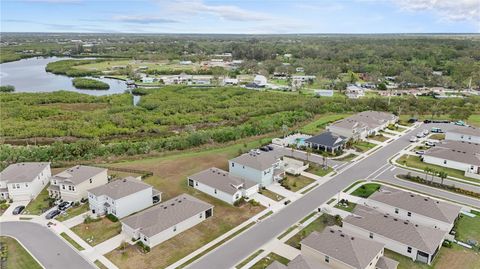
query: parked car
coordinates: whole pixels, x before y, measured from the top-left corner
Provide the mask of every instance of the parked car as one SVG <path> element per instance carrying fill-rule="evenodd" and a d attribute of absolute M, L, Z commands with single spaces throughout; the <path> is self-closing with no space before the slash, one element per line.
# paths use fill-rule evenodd
<path fill-rule="evenodd" d="M 269 150 L 269 148 L 265 146 L 260 147 L 260 150 L 263 151 L 268 152 Z"/>
<path fill-rule="evenodd" d="M 418 141 L 417 137 L 412 136 L 410 139 L 410 142 L 417 142 Z"/>
<path fill-rule="evenodd" d="M 287 205 L 292 202 L 290 200 L 286 200 L 284 203 L 284 205 Z"/>
<path fill-rule="evenodd" d="M 418 121 L 418 119 L 416 118 L 410 118 L 408 121 L 408 123 L 414 123 Z"/>
<path fill-rule="evenodd" d="M 270 145 L 267 145 L 267 147 L 270 151 L 275 149 L 274 148 L 274 147 Z"/>
<path fill-rule="evenodd" d="M 426 141 L 425 144 L 427 146 L 428 146 L 432 147 L 436 145 L 434 142 L 430 141 Z"/>
<path fill-rule="evenodd" d="M 427 135 L 431 132 L 427 129 L 424 129 L 423 132 L 424 135 Z"/>
<path fill-rule="evenodd" d="M 460 120 L 461 121 L 457 121 L 453 123 L 456 125 L 461 126 L 468 126 L 466 123 Z"/>
<path fill-rule="evenodd" d="M 433 127 L 431 130 L 432 133 L 443 133 L 443 130 L 442 129 L 437 127 Z"/>
<path fill-rule="evenodd" d="M 425 153 L 425 151 L 423 150 L 419 150 L 415 152 L 416 154 L 420 155 L 424 155 Z"/>
<path fill-rule="evenodd" d="M 25 206 L 21 205 L 19 206 L 18 206 L 14 209 L 12 213 L 13 215 L 17 215 L 21 213 L 25 208 Z"/>
<path fill-rule="evenodd" d="M 426 135 L 424 135 L 423 132 L 419 133 L 417 133 L 416 137 L 418 138 L 422 138 Z"/>
<path fill-rule="evenodd" d="M 46 215 L 46 219 L 52 219 L 61 213 L 61 211 L 57 209 L 55 209 L 51 211 Z"/>
<path fill-rule="evenodd" d="M 73 202 L 69 202 L 65 201 L 61 203 L 58 206 L 58 210 L 64 211 L 71 207 L 73 204 Z"/>

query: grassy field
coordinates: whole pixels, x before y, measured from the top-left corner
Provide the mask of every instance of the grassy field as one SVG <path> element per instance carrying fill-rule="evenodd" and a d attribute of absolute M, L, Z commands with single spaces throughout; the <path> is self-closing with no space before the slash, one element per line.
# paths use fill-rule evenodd
<path fill-rule="evenodd" d="M 86 203 L 81 205 L 74 207 L 76 206 L 74 206 L 70 208 L 64 213 L 57 217 L 56 220 L 60 221 L 64 221 L 79 215 L 84 213 L 88 211 L 89 210 L 89 206 L 88 203 Z"/>
<path fill-rule="evenodd" d="M 287 175 L 285 179 L 282 182 L 282 186 L 288 186 L 291 192 L 296 192 L 300 190 L 306 186 L 314 182 L 314 180 L 303 176 L 295 176 Z"/>
<path fill-rule="evenodd" d="M 60 235 L 74 247 L 78 250 L 81 251 L 85 249 L 81 246 L 74 240 L 64 232 L 63 231 Z"/>
<path fill-rule="evenodd" d="M 357 151 L 361 152 L 365 152 L 375 147 L 377 145 L 375 144 L 364 141 L 358 141 L 360 142 L 356 142 L 353 146 Z"/>
<path fill-rule="evenodd" d="M 322 214 L 321 216 L 316 219 L 311 223 L 305 227 L 303 229 L 293 236 L 286 241 L 286 244 L 299 249 L 300 247 L 300 242 L 314 231 L 320 232 L 324 230 L 326 226 L 331 226 L 335 224 L 335 219 L 332 215 Z"/>
<path fill-rule="evenodd" d="M 343 157 L 342 157 L 335 160 L 342 161 L 349 161 L 353 159 L 358 156 L 358 155 L 351 153 L 347 155 Z"/>
<path fill-rule="evenodd" d="M 304 126 L 300 131 L 300 132 L 313 135 L 316 135 L 323 131 L 328 124 L 347 117 L 351 115 L 352 114 L 326 114 L 328 115 L 324 115 L 320 116 L 314 121 Z"/>
<path fill-rule="evenodd" d="M 352 192 L 351 195 L 358 196 L 358 197 L 367 198 L 379 189 L 381 186 L 380 184 L 372 183 L 368 183 L 361 186 Z"/>
<path fill-rule="evenodd" d="M 475 217 L 469 217 L 465 215 L 461 214 L 459 219 L 456 224 L 456 239 L 465 242 L 470 239 L 477 240 L 475 241 L 480 242 L 480 214 Z"/>
<path fill-rule="evenodd" d="M 48 189 L 49 183 L 40 193 L 37 197 L 28 204 L 25 210 L 24 214 L 39 215 L 43 213 L 45 211 L 50 208 L 49 205 L 49 197 L 47 187 Z"/>
<path fill-rule="evenodd" d="M 93 246 L 97 245 L 100 243 L 117 235 L 121 232 L 121 222 L 113 222 L 105 217 L 97 221 L 94 221 L 87 224 L 83 223 L 73 227 L 71 230 L 74 232 L 89 244 Z"/>
<path fill-rule="evenodd" d="M 2 257 L 4 257 L 3 251 L 6 251 L 6 262 L 5 264 L 7 269 L 42 269 L 43 267 L 13 238 L 2 236 L 0 239 L 1 244 L 3 248 L 6 248 L 6 250 L 2 250 Z"/>
<path fill-rule="evenodd" d="M 288 263 L 290 260 L 272 252 L 273 253 L 270 253 L 265 257 L 253 265 L 250 269 L 263 269 L 267 267 L 272 263 L 275 261 L 277 261 L 285 265 L 288 264 Z"/>
<path fill-rule="evenodd" d="M 270 190 L 266 189 L 262 189 L 261 192 L 261 194 L 275 201 L 280 201 L 286 198 Z"/>
<path fill-rule="evenodd" d="M 480 114 L 474 114 L 476 115 L 472 115 L 468 118 L 467 122 L 468 124 L 476 127 L 480 127 Z"/>
<path fill-rule="evenodd" d="M 189 70 L 196 71 L 199 67 L 199 63 L 193 63 L 190 65 L 181 65 L 176 61 L 159 61 L 155 62 L 151 61 L 125 60 L 113 60 L 111 61 L 106 61 L 95 63 L 75 66 L 75 68 L 83 70 L 113 71 L 117 65 L 117 67 L 130 65 L 134 69 L 141 67 L 148 67 L 148 70 L 166 71 L 182 70 L 180 71 Z"/>
<path fill-rule="evenodd" d="M 135 268 L 140 267 L 149 268 L 154 266 L 162 268 L 177 261 L 202 246 L 247 220 L 265 208 L 261 206 L 253 206 L 248 203 L 239 207 L 235 207 L 187 186 L 187 176 L 208 168 L 213 167 L 228 169 L 228 159 L 235 157 L 240 153 L 259 146 L 259 140 L 242 144 L 236 144 L 221 148 L 209 149 L 197 152 L 190 151 L 173 154 L 167 156 L 112 164 L 109 166 L 138 169 L 153 172 L 153 176 L 146 178 L 145 182 L 152 185 L 157 189 L 163 192 L 162 199 L 166 200 L 185 192 L 215 206 L 213 217 L 151 249 L 148 254 L 141 254 L 135 247 L 129 248 L 125 251 L 114 250 L 106 256 L 120 268 Z"/>

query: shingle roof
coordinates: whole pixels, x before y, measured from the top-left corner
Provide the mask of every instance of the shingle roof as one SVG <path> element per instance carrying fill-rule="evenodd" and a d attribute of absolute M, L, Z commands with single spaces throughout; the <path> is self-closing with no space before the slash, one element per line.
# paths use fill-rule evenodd
<path fill-rule="evenodd" d="M 442 242 L 447 231 L 444 231 L 421 225 L 411 223 L 397 218 L 388 214 L 383 214 L 371 208 L 361 205 L 357 205 L 354 211 L 355 216 L 348 216 L 342 221 L 363 229 L 415 248 L 430 254 L 434 253 L 436 249 Z"/>
<path fill-rule="evenodd" d="M 252 187 L 257 184 L 257 183 L 234 176 L 223 170 L 218 168 L 213 167 L 192 175 L 188 177 L 191 179 L 197 181 L 214 188 L 226 193 L 233 195 L 240 189 L 248 189 Z"/>
<path fill-rule="evenodd" d="M 398 266 L 399 262 L 396 261 L 385 256 L 381 256 L 383 257 L 380 257 L 376 264 L 375 268 L 382 269 L 396 269 Z"/>
<path fill-rule="evenodd" d="M 467 164 L 480 166 L 480 145 L 474 143 L 459 141 L 447 141 L 443 143 L 440 143 L 426 151 L 424 155 L 454 161 L 465 163 Z"/>
<path fill-rule="evenodd" d="M 115 180 L 108 183 L 89 190 L 87 191 L 97 196 L 105 195 L 113 199 L 119 199 L 138 192 L 152 187 L 152 186 L 143 182 L 132 177 L 127 177 L 127 178 Z"/>
<path fill-rule="evenodd" d="M 279 161 L 279 156 L 272 151 L 264 152 L 260 150 L 260 153 L 256 152 L 251 152 L 243 154 L 231 160 L 229 160 L 238 164 L 253 168 L 262 171 L 272 167 L 276 163 Z"/>
<path fill-rule="evenodd" d="M 304 141 L 306 142 L 314 144 L 318 144 L 324 146 L 331 147 L 335 147 L 344 144 L 346 140 L 346 138 L 342 136 L 337 135 L 327 131 L 320 134 L 307 139 Z"/>
<path fill-rule="evenodd" d="M 383 186 L 380 191 L 376 192 L 369 197 L 369 200 L 373 200 L 401 209 L 437 220 L 449 223 L 453 223 L 460 212 L 461 208 L 462 207 L 445 202 L 432 199 L 428 197 L 397 189 Z"/>
<path fill-rule="evenodd" d="M 164 202 L 138 213 L 123 219 L 122 222 L 133 229 L 140 229 L 141 233 L 147 236 L 153 236 L 191 217 L 201 213 L 213 207 L 212 205 L 186 194 L 182 194 L 165 202 Z"/>
<path fill-rule="evenodd" d="M 266 269 L 287 269 L 287 266 L 286 266 L 275 260 L 276 261 L 273 261 L 270 265 L 265 268 Z"/>
<path fill-rule="evenodd" d="M 75 185 L 79 184 L 107 170 L 106 168 L 102 168 L 96 167 L 91 166 L 77 165 L 62 172 L 54 176 L 54 179 L 61 181 L 70 182 Z"/>
<path fill-rule="evenodd" d="M 48 162 L 24 162 L 20 163 L 16 163 L 10 165 L 1 172 L 0 173 L 0 181 L 5 181 L 9 183 L 15 183 L 30 182 L 42 172 L 46 167 L 51 164 Z"/>
<path fill-rule="evenodd" d="M 458 127 L 448 131 L 447 130 L 447 134 L 449 132 L 461 134 L 476 136 L 480 136 L 480 130 L 479 128 L 471 127 Z"/>
<path fill-rule="evenodd" d="M 395 118 L 395 115 L 387 112 L 373 111 L 365 111 L 358 113 L 349 117 L 331 124 L 331 126 L 349 129 L 358 128 L 367 128 L 371 129 L 376 128 Z"/>
<path fill-rule="evenodd" d="M 290 262 L 286 268 L 291 269 L 332 269 L 328 265 L 320 263 L 312 258 L 311 258 L 307 256 L 299 255 L 296 257 Z"/>
<path fill-rule="evenodd" d="M 314 232 L 301 241 L 302 247 L 305 245 L 319 252 L 356 268 L 364 268 L 369 265 L 372 261 L 384 247 L 384 245 L 374 241 L 347 235 L 340 230 L 332 228 L 326 228 L 322 233 Z"/>

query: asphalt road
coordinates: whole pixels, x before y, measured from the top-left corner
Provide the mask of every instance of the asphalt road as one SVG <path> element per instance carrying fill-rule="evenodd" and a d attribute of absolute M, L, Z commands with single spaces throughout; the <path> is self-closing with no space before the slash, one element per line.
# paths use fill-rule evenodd
<path fill-rule="evenodd" d="M 4 222 L 0 223 L 0 235 L 13 237 L 22 243 L 43 266 L 44 268 L 51 269 L 85 269 L 96 268 L 88 262 L 73 249 L 46 227 L 40 225 L 40 224 L 29 222 L 16 222 Z"/>
<path fill-rule="evenodd" d="M 216 268 L 217 269 L 230 268 L 241 261 L 254 251 L 280 234 L 285 230 L 313 211 L 337 193 L 345 188 L 358 179 L 370 178 L 388 165 L 388 160 L 404 148 L 410 144 L 409 140 L 410 136 L 414 135 L 420 130 L 436 126 L 446 129 L 452 128 L 454 125 L 440 124 L 426 124 L 410 132 L 373 153 L 373 154 L 345 169 L 330 180 L 311 191 L 282 210 L 254 226 L 239 236 L 206 255 L 188 267 L 194 269 Z"/>

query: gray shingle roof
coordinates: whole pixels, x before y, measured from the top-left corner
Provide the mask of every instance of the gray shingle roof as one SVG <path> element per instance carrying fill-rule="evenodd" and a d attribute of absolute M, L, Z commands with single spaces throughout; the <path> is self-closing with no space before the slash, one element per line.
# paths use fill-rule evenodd
<path fill-rule="evenodd" d="M 69 182 L 75 185 L 77 185 L 107 170 L 106 168 L 102 168 L 96 167 L 91 166 L 77 165 L 62 172 L 55 175 L 54 178 L 55 179 L 59 181 Z"/>
<path fill-rule="evenodd" d="M 274 261 L 267 267 L 265 268 L 268 269 L 287 269 L 287 266 L 286 266 L 275 260 L 276 261 Z"/>
<path fill-rule="evenodd" d="M 223 170 L 218 168 L 213 167 L 192 175 L 188 178 L 197 181 L 214 188 L 226 193 L 233 195 L 240 189 L 248 189 L 252 187 L 257 184 L 257 183 L 234 176 Z"/>
<path fill-rule="evenodd" d="M 272 165 L 278 162 L 281 156 L 277 156 L 277 155 L 274 151 L 270 151 L 266 152 L 260 151 L 260 153 L 251 152 L 243 154 L 231 160 L 232 162 L 249 167 L 262 171 L 272 167 Z"/>
<path fill-rule="evenodd" d="M 450 133 L 455 133 L 467 135 L 476 136 L 480 136 L 480 130 L 479 128 L 471 127 L 457 127 L 451 130 L 447 131 L 447 133 L 452 132 Z"/>
<path fill-rule="evenodd" d="M 429 156 L 435 157 L 447 160 L 455 161 L 465 163 L 467 164 L 480 166 L 480 145 L 478 144 L 468 142 L 456 141 L 447 141 L 443 143 L 440 143 L 426 151 L 424 155 Z"/>
<path fill-rule="evenodd" d="M 445 202 L 432 199 L 428 197 L 397 189 L 383 186 L 380 191 L 376 192 L 369 197 L 369 200 L 373 200 L 401 209 L 447 223 L 453 223 L 460 212 L 461 208 L 462 207 Z"/>
<path fill-rule="evenodd" d="M 395 115 L 387 112 L 373 111 L 365 111 L 358 113 L 342 120 L 340 120 L 330 125 L 333 126 L 347 129 L 362 128 L 366 128 L 371 129 L 376 128 L 395 118 Z"/>
<path fill-rule="evenodd" d="M 147 236 L 153 236 L 191 217 L 201 213 L 213 207 L 213 205 L 200 200 L 187 194 L 181 194 L 181 195 L 147 209 L 144 211 L 137 213 L 122 220 L 122 223 L 134 229 L 140 229 L 141 233 Z"/>
<path fill-rule="evenodd" d="M 332 228 L 326 228 L 322 233 L 314 232 L 301 241 L 302 247 L 305 245 L 332 258 L 340 261 L 356 268 L 366 268 L 384 247 L 384 245 L 380 243 L 362 238 L 347 235 L 340 230 Z"/>
<path fill-rule="evenodd" d="M 411 223 L 387 214 L 383 214 L 371 208 L 361 205 L 357 205 L 353 213 L 358 216 L 348 216 L 342 221 L 344 222 L 385 237 L 389 238 L 393 240 L 418 249 L 429 254 L 433 254 L 438 246 L 441 244 L 447 231 L 445 231 Z"/>
<path fill-rule="evenodd" d="M 343 144 L 346 142 L 346 138 L 332 133 L 327 131 L 320 134 L 307 139 L 304 141 L 306 142 L 314 144 L 318 144 L 324 146 L 331 147 L 335 147 Z"/>
<path fill-rule="evenodd" d="M 119 199 L 138 192 L 152 187 L 152 186 L 143 182 L 132 177 L 129 177 L 112 181 L 107 184 L 88 190 L 91 193 L 97 196 L 105 195 L 113 199 Z"/>
<path fill-rule="evenodd" d="M 376 268 L 381 269 L 396 269 L 398 266 L 399 262 L 396 261 L 385 256 L 381 256 L 383 257 L 380 257 L 378 261 L 377 260 Z"/>
<path fill-rule="evenodd" d="M 9 183 L 17 183 L 30 182 L 42 172 L 46 167 L 51 164 L 48 162 L 24 162 L 20 163 L 16 163 L 10 165 L 1 172 L 0 173 L 0 181 L 5 181 Z"/>
<path fill-rule="evenodd" d="M 286 268 L 291 269 L 332 269 L 332 268 L 325 264 L 323 264 L 307 256 L 299 255 L 293 259 L 288 265 Z"/>

